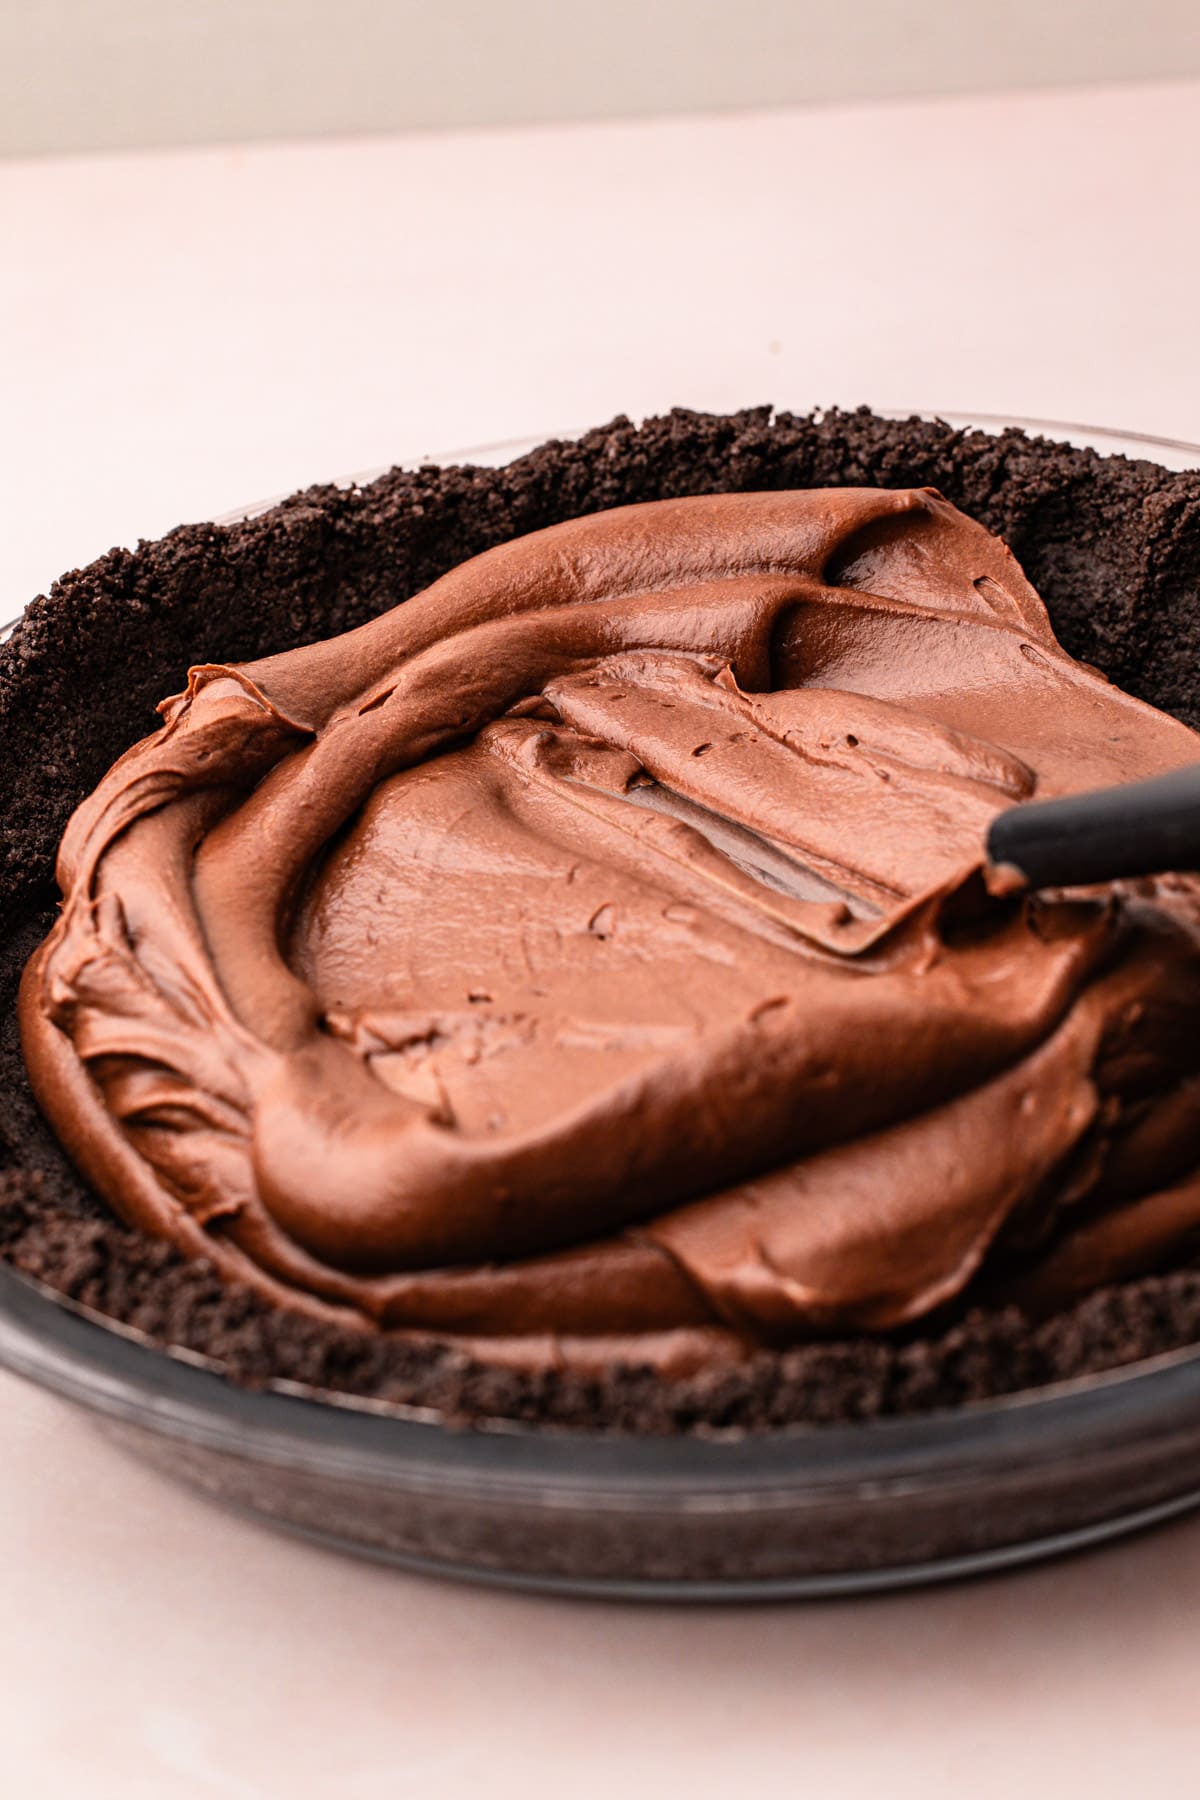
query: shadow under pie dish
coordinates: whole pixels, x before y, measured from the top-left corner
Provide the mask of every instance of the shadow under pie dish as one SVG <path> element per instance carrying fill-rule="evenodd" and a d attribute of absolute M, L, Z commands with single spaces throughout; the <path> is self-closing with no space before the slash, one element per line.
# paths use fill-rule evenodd
<path fill-rule="evenodd" d="M 1199 554 L 1196 477 L 1027 436 L 859 413 L 801 420 L 763 412 L 616 425 L 495 468 L 400 470 L 356 490 L 317 489 L 236 526 L 189 528 L 61 582 L 6 648 L 5 754 L 14 743 L 5 892 L 13 979 L 34 952 L 23 1008 L 35 1088 L 82 1169 L 133 1226 L 117 1225 L 71 1172 L 28 1097 L 8 1024 L 4 1237 L 9 1261 L 75 1302 L 210 1366 L 145 1352 L 157 1378 L 211 1381 L 220 1403 L 384 1433 L 394 1475 L 409 1431 L 463 1455 L 559 1457 L 578 1528 L 589 1456 L 676 1470 L 723 1490 L 755 1457 L 777 1457 L 769 1537 L 714 1524 L 706 1545 L 548 1546 L 467 1551 L 388 1529 L 384 1551 L 578 1581 L 813 1581 L 1027 1544 L 1179 1500 L 1187 1470 L 1160 1492 L 1140 1455 L 1135 1492 L 1079 1503 L 960 1523 L 964 1543 L 908 1512 L 818 1544 L 820 1467 L 845 1438 L 857 1457 L 909 1456 L 904 1431 L 939 1434 L 954 1453 L 1068 1397 L 986 1403 L 992 1397 L 1086 1376 L 1092 1404 L 1135 1380 L 1100 1372 L 1167 1353 L 1179 1379 L 1195 1336 L 1192 883 L 1010 903 L 983 891 L 977 848 L 999 806 L 1192 761 L 1190 640 Z M 160 734 L 105 774 L 189 664 L 195 673 Z M 297 1469 L 267 1510 L 345 1538 L 364 1536 L 301 1512 Z M 51 934 L 53 853 L 71 808 L 92 789 L 63 844 L 64 913 Z M 336 1394 L 336 1404 L 237 1391 L 228 1380 Z M 808 1534 L 801 1549 L 778 1490 L 781 1467 Z M 399 1413 L 478 1425 L 465 1436 Z M 1100 665 L 1151 711 L 1072 659 Z"/>

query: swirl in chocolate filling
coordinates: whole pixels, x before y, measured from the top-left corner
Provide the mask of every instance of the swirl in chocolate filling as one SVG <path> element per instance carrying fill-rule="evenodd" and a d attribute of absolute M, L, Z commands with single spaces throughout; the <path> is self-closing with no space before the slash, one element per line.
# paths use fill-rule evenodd
<path fill-rule="evenodd" d="M 691 1364 L 834 1331 L 892 1329 L 975 1293 L 1050 1307 L 1092 1284 L 1155 1265 L 1200 1225 L 1200 880 L 1191 876 L 1021 900 L 989 892 L 981 872 L 987 823 L 1006 805 L 1162 771 L 1200 756 L 1198 737 L 1067 657 L 1009 551 L 930 490 L 838 489 L 670 500 L 590 516 L 499 546 L 351 634 L 244 666 L 203 666 L 73 817 L 60 852 L 63 915 L 27 970 L 20 1003 L 27 1059 L 39 1100 L 82 1169 L 122 1216 L 278 1299 L 374 1328 L 456 1339 L 498 1357 Z"/>

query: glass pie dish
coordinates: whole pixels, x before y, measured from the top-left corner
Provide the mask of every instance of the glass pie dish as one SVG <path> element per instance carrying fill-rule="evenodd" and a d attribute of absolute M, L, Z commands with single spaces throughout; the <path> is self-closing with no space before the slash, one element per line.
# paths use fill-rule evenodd
<path fill-rule="evenodd" d="M 1200 1502 L 1200 1346 L 1059 1386 L 908 1418 L 742 1434 L 619 1435 L 496 1422 L 460 1429 L 429 1413 L 278 1383 L 255 1391 L 229 1381 L 216 1363 L 151 1341 L 61 1298 L 0 1264 L 0 1362 L 81 1407 L 106 1434 L 144 1459 L 227 1503 L 338 1547 L 429 1571 L 579 1593 L 652 1598 L 745 1598 L 861 1591 L 990 1569 L 1081 1546 L 1162 1519 Z M 1184 468 L 1200 465 L 1200 447 L 1044 421 L 943 415 L 951 424 L 994 430 L 1013 424 L 1073 443 Z M 534 445 L 503 444 L 434 460 L 501 464 Z"/>

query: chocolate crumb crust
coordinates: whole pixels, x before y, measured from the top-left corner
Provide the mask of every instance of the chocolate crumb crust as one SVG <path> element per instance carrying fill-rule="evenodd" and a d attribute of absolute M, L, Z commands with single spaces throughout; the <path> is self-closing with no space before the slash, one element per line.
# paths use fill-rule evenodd
<path fill-rule="evenodd" d="M 572 443 L 551 442 L 506 468 L 397 469 L 363 489 L 313 488 L 239 525 L 191 525 L 67 575 L 30 608 L 0 657 L 0 1255 L 53 1289 L 158 1341 L 213 1358 L 234 1379 L 254 1386 L 277 1380 L 435 1410 L 452 1419 L 508 1418 L 594 1430 L 657 1432 L 841 1422 L 943 1408 L 1114 1367 L 1200 1341 L 1200 1268 L 1187 1266 L 1095 1293 L 1069 1311 L 1035 1325 L 1014 1309 L 982 1311 L 899 1337 L 812 1344 L 682 1379 L 617 1365 L 600 1378 L 489 1365 L 448 1349 L 333 1327 L 267 1302 L 114 1219 L 76 1175 L 38 1111 L 24 1074 L 14 1004 L 23 963 L 48 930 L 57 902 L 53 856 L 68 816 L 121 752 L 154 726 L 154 705 L 199 661 L 243 661 L 351 629 L 425 586 L 457 563 L 511 537 L 605 507 L 685 495 L 815 486 L 928 484 L 1009 542 L 1046 604 L 1063 647 L 1149 702 L 1200 726 L 1200 476 L 1007 432 L 995 437 L 924 420 L 888 421 L 865 410 L 799 417 L 759 408 L 723 417 L 679 411 L 636 427 L 623 418 Z"/>

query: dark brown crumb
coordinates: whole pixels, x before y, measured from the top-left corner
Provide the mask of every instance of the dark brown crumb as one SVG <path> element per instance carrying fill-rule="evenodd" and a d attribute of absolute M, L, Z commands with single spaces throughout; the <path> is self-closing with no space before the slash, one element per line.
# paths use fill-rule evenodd
<path fill-rule="evenodd" d="M 275 1379 L 436 1409 L 454 1418 L 502 1417 L 600 1429 L 659 1432 L 857 1420 L 945 1407 L 1114 1367 L 1200 1340 L 1200 1271 L 1186 1267 L 1097 1293 L 1061 1316 L 1034 1326 L 1014 1311 L 974 1313 L 950 1328 L 901 1342 L 863 1339 L 801 1348 L 684 1380 L 668 1381 L 646 1369 L 614 1367 L 601 1379 L 485 1366 L 455 1352 L 331 1328 L 220 1282 L 211 1268 L 117 1223 L 74 1173 L 36 1109 L 25 1077 L 14 1019 L 19 971 L 54 916 L 54 850 L 70 812 L 126 746 L 154 726 L 154 703 L 180 686 L 190 663 L 247 659 L 343 631 L 393 605 L 463 559 L 513 535 L 602 507 L 681 494 L 817 485 L 931 485 L 1008 540 L 1046 601 L 1064 646 L 1149 701 L 1200 724 L 1200 477 L 1006 432 L 995 438 L 921 420 L 887 421 L 864 409 L 800 418 L 760 408 L 724 417 L 678 411 L 637 428 L 622 418 L 574 443 L 550 443 L 508 468 L 395 471 L 362 490 L 314 488 L 236 527 L 190 526 L 62 577 L 0 650 L 0 1230 L 0 1255 L 53 1288 L 156 1339 L 216 1358 L 233 1378 L 256 1385 Z"/>

